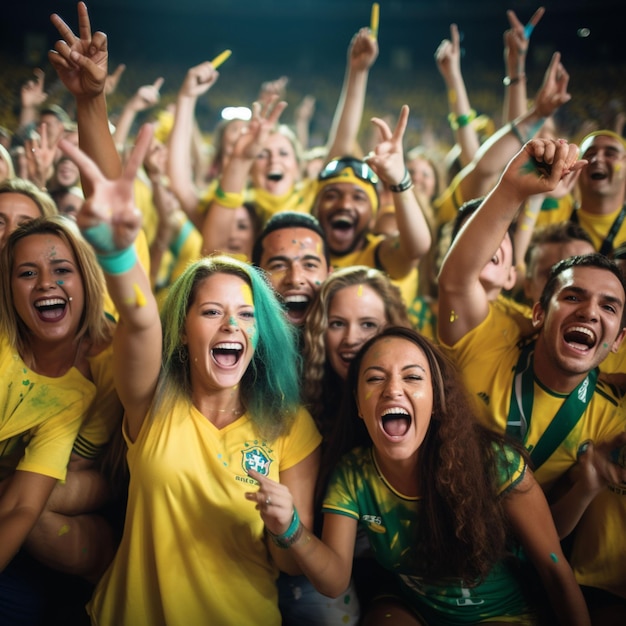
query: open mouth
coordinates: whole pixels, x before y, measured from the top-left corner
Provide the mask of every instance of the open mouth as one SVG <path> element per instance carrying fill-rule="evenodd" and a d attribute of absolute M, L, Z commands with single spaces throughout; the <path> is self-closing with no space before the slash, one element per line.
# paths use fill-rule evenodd
<path fill-rule="evenodd" d="M 284 175 L 282 172 L 270 172 L 267 176 L 268 180 L 275 182 L 279 182 L 283 179 Z"/>
<path fill-rule="evenodd" d="M 354 222 L 351 218 L 345 215 L 339 215 L 330 219 L 330 226 L 335 230 L 343 231 L 347 231 L 353 228 Z"/>
<path fill-rule="evenodd" d="M 309 297 L 304 295 L 290 295 L 284 297 L 284 303 L 288 311 L 296 313 L 303 313 L 308 308 L 310 301 Z"/>
<path fill-rule="evenodd" d="M 47 321 L 55 321 L 63 317 L 66 309 L 67 303 L 66 301 L 60 298 L 51 298 L 37 301 L 34 305 L 40 318 Z"/>
<path fill-rule="evenodd" d="M 243 352 L 243 346 L 239 343 L 234 343 L 224 342 L 215 345 L 211 351 L 212 358 L 217 364 L 223 367 L 232 367 L 237 364 Z"/>
<path fill-rule="evenodd" d="M 607 173 L 602 171 L 596 170 L 590 174 L 590 178 L 593 180 L 603 180 L 607 178 Z"/>
<path fill-rule="evenodd" d="M 596 340 L 595 334 L 590 330 L 584 327 L 573 327 L 564 333 L 564 338 L 566 343 L 577 350 L 583 351 L 587 351 L 594 347 Z"/>
<path fill-rule="evenodd" d="M 386 434 L 392 437 L 400 437 L 405 435 L 409 429 L 411 421 L 409 413 L 405 409 L 398 407 L 393 407 L 384 411 L 382 415 L 382 427 Z"/>

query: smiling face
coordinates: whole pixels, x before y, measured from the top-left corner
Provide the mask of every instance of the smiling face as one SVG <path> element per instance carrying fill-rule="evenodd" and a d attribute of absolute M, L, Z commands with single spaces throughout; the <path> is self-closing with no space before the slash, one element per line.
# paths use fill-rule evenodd
<path fill-rule="evenodd" d="M 379 332 L 388 323 L 384 302 L 375 290 L 365 284 L 346 286 L 337 291 L 330 302 L 328 312 L 328 327 L 325 333 L 325 346 L 327 358 L 332 368 L 342 380 L 346 380 L 350 364 L 361 347 L 368 339 Z"/>
<path fill-rule="evenodd" d="M 431 199 L 436 195 L 436 187 L 437 181 L 435 172 L 431 163 L 425 158 L 419 156 L 407 161 L 406 165 L 416 190 L 423 194 L 426 198 Z"/>
<path fill-rule="evenodd" d="M 604 135 L 597 135 L 581 156 L 589 162 L 582 170 L 578 179 L 583 202 L 585 205 L 585 199 L 597 197 L 618 197 L 623 199 L 624 189 L 626 178 L 626 151 L 618 139 Z"/>
<path fill-rule="evenodd" d="M 287 317 L 292 324 L 299 325 L 303 324 L 316 294 L 328 274 L 329 269 L 325 259 L 322 239 L 317 233 L 307 228 L 297 227 L 279 229 L 269 233 L 263 240 L 263 251 L 258 265 L 267 272 L 273 288 L 282 297 L 287 309 Z"/>
<path fill-rule="evenodd" d="M 561 273 L 546 312 L 538 302 L 533 308 L 533 324 L 541 329 L 537 344 L 537 357 L 535 361 L 535 372 L 544 384 L 554 390 L 567 392 L 569 387 L 574 387 L 591 370 L 600 364 L 610 351 L 616 352 L 623 337 L 622 323 L 625 295 L 621 284 L 615 275 L 605 269 L 584 266 L 570 268 Z"/>
<path fill-rule="evenodd" d="M 288 137 L 278 132 L 274 132 L 269 137 L 265 147 L 255 160 L 251 172 L 252 183 L 254 187 L 264 189 L 274 195 L 281 196 L 291 191 L 293 187 L 299 178 L 299 166 L 294 147 Z"/>
<path fill-rule="evenodd" d="M 209 393 L 234 388 L 241 380 L 253 356 L 257 330 L 255 323 L 252 293 L 248 284 L 240 277 L 225 273 L 215 273 L 202 281 L 197 287 L 195 295 L 187 313 L 183 343 L 188 346 L 192 391 L 192 395 Z"/>
<path fill-rule="evenodd" d="M 22 238 L 14 247 L 14 262 L 11 281 L 14 306 L 18 315 L 31 332 L 33 339 L 43 342 L 55 342 L 69 339 L 73 341 L 80 324 L 84 308 L 84 289 L 83 280 L 75 257 L 70 247 L 58 236 L 47 234 L 36 234 Z"/>
<path fill-rule="evenodd" d="M 352 183 L 340 183 L 334 182 L 327 185 L 320 190 L 316 201 L 315 213 L 325 234 L 328 246 L 333 255 L 341 256 L 352 252 L 362 241 L 370 227 L 373 216 L 373 210 L 370 198 L 362 186 Z"/>
<path fill-rule="evenodd" d="M 37 204 L 29 197 L 23 194 L 7 192 L 5 193 L 0 193 L 0 248 L 3 248 L 10 234 L 21 224 L 36 218 L 41 217 L 42 213 Z"/>
<path fill-rule="evenodd" d="M 362 359 L 358 374 L 356 398 L 359 415 L 364 421 L 376 451 L 377 458 L 382 468 L 390 462 L 415 460 L 428 430 L 433 412 L 433 387 L 430 367 L 426 355 L 414 342 L 399 337 L 384 337 L 373 344 Z"/>

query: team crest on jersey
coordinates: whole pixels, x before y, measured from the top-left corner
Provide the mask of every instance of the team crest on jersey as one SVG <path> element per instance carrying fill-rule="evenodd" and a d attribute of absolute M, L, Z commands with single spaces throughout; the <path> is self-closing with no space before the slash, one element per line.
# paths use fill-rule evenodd
<path fill-rule="evenodd" d="M 242 467 L 247 474 L 250 469 L 258 472 L 264 476 L 268 476 L 272 461 L 265 450 L 260 445 L 255 445 L 242 451 Z"/>

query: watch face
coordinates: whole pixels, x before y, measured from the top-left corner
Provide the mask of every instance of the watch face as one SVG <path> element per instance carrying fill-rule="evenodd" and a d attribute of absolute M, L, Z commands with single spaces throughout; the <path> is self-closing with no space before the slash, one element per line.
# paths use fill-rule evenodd
<path fill-rule="evenodd" d="M 509 76 L 505 76 L 503 80 L 503 85 L 505 86 L 509 86 L 511 83 L 511 79 Z"/>

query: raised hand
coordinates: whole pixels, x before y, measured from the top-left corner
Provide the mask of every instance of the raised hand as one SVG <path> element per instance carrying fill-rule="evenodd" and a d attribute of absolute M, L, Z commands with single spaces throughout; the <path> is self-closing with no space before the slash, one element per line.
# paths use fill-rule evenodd
<path fill-rule="evenodd" d="M 115 92 L 119 83 L 121 77 L 126 68 L 126 64 L 119 64 L 113 73 L 108 75 L 105 80 L 105 84 L 104 91 L 105 95 L 109 95 Z"/>
<path fill-rule="evenodd" d="M 58 14 L 51 15 L 51 21 L 61 35 L 61 40 L 57 41 L 54 48 L 48 55 L 49 60 L 67 89 L 77 98 L 88 96 L 93 96 L 103 93 L 108 75 L 108 59 L 107 36 L 101 32 L 97 32 L 92 35 L 90 22 L 87 8 L 84 2 L 78 2 L 78 13 L 79 35 L 78 38 L 72 30 Z"/>
<path fill-rule="evenodd" d="M 568 143 L 565 139 L 533 139 L 527 143 L 519 153 L 513 158 L 504 171 L 500 185 L 508 186 L 515 189 L 516 193 L 524 197 L 542 193 L 548 193 L 554 190 L 562 179 L 572 172 L 580 170 L 588 163 L 584 160 L 578 160 L 579 149 L 577 145 Z"/>
<path fill-rule="evenodd" d="M 21 100 L 21 106 L 24 108 L 34 108 L 43 104 L 47 99 L 48 95 L 44 90 L 44 82 L 45 76 L 44 71 L 38 68 L 33 71 L 34 78 L 26 82 L 22 87 L 20 92 Z"/>
<path fill-rule="evenodd" d="M 514 11 L 508 9 L 507 16 L 510 27 L 504 34 L 504 52 L 505 62 L 509 71 L 515 76 L 519 76 L 524 73 L 525 66 L 525 62 L 530 34 L 542 17 L 545 12 L 544 8 L 540 7 L 533 15 L 526 26 L 521 23 Z"/>
<path fill-rule="evenodd" d="M 379 52 L 378 43 L 377 39 L 372 39 L 370 28 L 364 27 L 359 30 L 354 36 L 349 46 L 348 55 L 349 63 L 352 70 L 368 70 L 374 64 Z"/>
<path fill-rule="evenodd" d="M 376 146 L 373 152 L 364 158 L 368 164 L 381 179 L 385 183 L 389 185 L 397 185 L 403 180 L 406 170 L 403 147 L 403 139 L 409 117 L 409 109 L 408 105 L 403 105 L 395 128 L 393 132 L 385 121 L 379 118 L 372 118 L 372 123 L 380 130 L 381 140 Z"/>
<path fill-rule="evenodd" d="M 534 106 L 537 112 L 543 117 L 549 117 L 561 106 L 570 100 L 571 96 L 567 91 L 569 79 L 569 75 L 562 64 L 560 53 L 555 52 L 547 69 L 545 74 L 543 83 L 536 96 Z"/>
<path fill-rule="evenodd" d="M 263 106 L 258 102 L 253 103 L 252 108 L 252 115 L 248 124 L 242 131 L 233 148 L 233 157 L 247 159 L 252 159 L 256 158 L 263 148 L 271 130 L 276 126 L 282 113 L 287 106 L 286 102 L 273 100 Z"/>
<path fill-rule="evenodd" d="M 179 94 L 186 97 L 197 98 L 207 92 L 215 83 L 219 77 L 219 72 L 213 68 L 211 62 L 207 61 L 189 69 L 181 87 Z"/>
<path fill-rule="evenodd" d="M 435 53 L 435 57 L 436 63 L 441 75 L 445 78 L 449 76 L 453 73 L 460 73 L 460 59 L 461 55 L 460 42 L 460 35 L 456 24 L 450 24 L 450 40 L 446 39 L 442 40 Z"/>
<path fill-rule="evenodd" d="M 143 111 L 156 105 L 160 99 L 160 89 L 164 81 L 162 77 L 157 78 L 153 84 L 145 85 L 139 88 L 129 103 L 132 109 L 137 112 Z"/>
<path fill-rule="evenodd" d="M 56 151 L 56 145 L 49 146 L 46 129 L 46 124 L 43 122 L 38 130 L 38 134 L 33 134 L 31 138 L 25 141 L 25 156 L 27 164 L 28 178 L 40 188 L 44 188 L 47 182 L 53 173 L 53 164 Z"/>
<path fill-rule="evenodd" d="M 115 180 L 108 180 L 94 162 L 77 147 L 65 140 L 61 140 L 59 147 L 78 165 L 81 175 L 81 180 L 87 180 L 93 192 L 86 200 L 77 216 L 77 222 L 86 239 L 91 243 L 98 254 L 108 254 L 125 249 L 132 245 L 141 227 L 141 214 L 134 204 L 133 185 L 138 169 L 142 164 L 152 139 L 153 127 L 147 123 L 140 129 L 133 149 L 124 166 L 121 176 Z"/>

